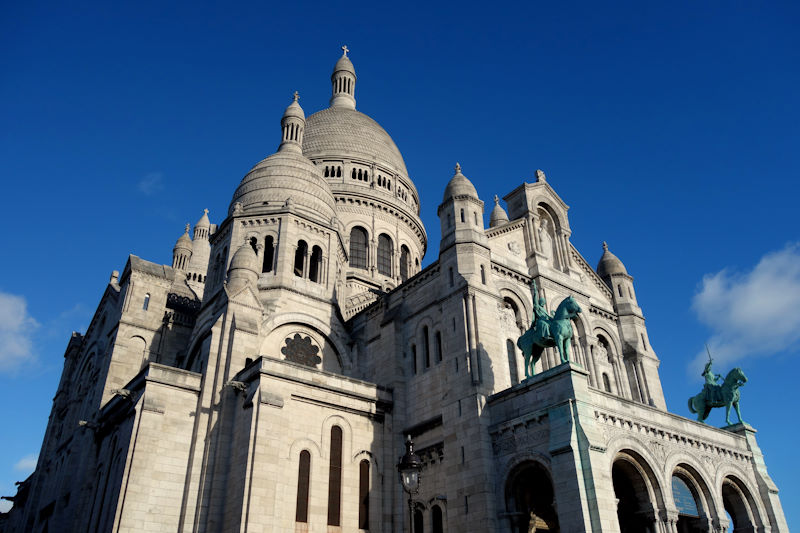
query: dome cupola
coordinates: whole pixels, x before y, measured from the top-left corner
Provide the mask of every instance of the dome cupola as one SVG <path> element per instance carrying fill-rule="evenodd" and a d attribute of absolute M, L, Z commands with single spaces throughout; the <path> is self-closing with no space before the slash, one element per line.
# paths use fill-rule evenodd
<path fill-rule="evenodd" d="M 301 148 L 305 125 L 304 113 L 298 102 L 298 97 L 296 92 L 293 102 L 287 107 L 281 120 L 282 142 L 277 152 L 255 165 L 242 180 L 234 193 L 229 209 L 229 214 L 252 215 L 259 212 L 270 211 L 281 208 L 290 208 L 327 223 L 335 216 L 335 201 L 329 185 L 316 165 L 302 154 Z M 241 204 L 241 210 L 237 209 L 236 203 Z"/>
<path fill-rule="evenodd" d="M 356 102 L 354 96 L 356 77 L 354 66 L 347 56 L 349 50 L 346 45 L 342 46 L 343 54 L 337 62 L 331 77 L 332 87 L 332 96 L 330 102 L 330 107 L 340 107 L 348 109 L 355 109 Z"/>
<path fill-rule="evenodd" d="M 494 199 L 495 205 L 490 215 L 490 227 L 495 227 L 506 223 L 510 220 L 505 210 L 500 206 L 499 201 L 499 197 L 495 194 Z"/>
<path fill-rule="evenodd" d="M 601 278 L 605 278 L 616 274 L 621 274 L 628 275 L 626 268 L 620 259 L 610 251 L 606 242 L 604 240 L 603 245 L 604 252 L 598 263 L 596 271 Z"/>
<path fill-rule="evenodd" d="M 444 191 L 443 202 L 445 202 L 449 199 L 461 196 L 468 196 L 475 199 L 479 199 L 476 189 L 469 179 L 464 176 L 461 172 L 461 167 L 459 163 L 456 163 L 454 176 L 448 183 Z"/>
<path fill-rule="evenodd" d="M 186 224 L 184 233 L 177 241 L 173 249 L 173 268 L 181 270 L 185 270 L 188 266 L 193 252 L 193 243 L 190 236 L 189 237 L 190 224 Z"/>
<path fill-rule="evenodd" d="M 251 244 L 246 242 L 240 246 L 233 256 L 228 271 L 228 286 L 231 291 L 237 291 L 244 286 L 249 283 L 255 286 L 260 271 L 258 257 L 256 251 Z"/>

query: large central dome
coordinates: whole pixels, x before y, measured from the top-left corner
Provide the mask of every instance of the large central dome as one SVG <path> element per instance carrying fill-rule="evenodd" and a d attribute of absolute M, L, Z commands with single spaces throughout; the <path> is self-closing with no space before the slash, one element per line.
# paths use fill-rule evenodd
<path fill-rule="evenodd" d="M 379 124 L 368 116 L 356 110 L 343 107 L 331 107 L 315 113 L 307 118 L 302 148 L 304 154 L 308 159 L 316 160 L 334 157 L 339 158 L 344 157 L 375 162 L 404 176 L 408 176 L 404 160 L 393 140 Z"/>

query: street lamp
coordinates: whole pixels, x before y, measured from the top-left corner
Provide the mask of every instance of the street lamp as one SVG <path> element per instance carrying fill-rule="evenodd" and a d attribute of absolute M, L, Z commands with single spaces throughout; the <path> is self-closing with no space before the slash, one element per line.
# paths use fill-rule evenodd
<path fill-rule="evenodd" d="M 420 473 L 422 469 L 422 463 L 418 455 L 414 453 L 412 440 L 409 434 L 405 443 L 406 449 L 406 453 L 400 460 L 397 466 L 398 471 L 400 475 L 400 479 L 403 489 L 408 495 L 409 517 L 409 532 L 413 533 L 413 507 L 412 496 L 418 493 L 420 484 Z"/>

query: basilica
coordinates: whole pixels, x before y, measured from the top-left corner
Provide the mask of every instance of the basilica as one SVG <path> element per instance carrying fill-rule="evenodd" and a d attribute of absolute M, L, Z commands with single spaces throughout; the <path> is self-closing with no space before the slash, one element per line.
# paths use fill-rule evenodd
<path fill-rule="evenodd" d="M 121 272 L 113 271 L 86 334 L 72 333 L 35 472 L 19 486 L 1 530 L 13 532 L 407 532 L 586 532 L 657 533 L 788 532 L 779 497 L 751 426 L 741 423 L 719 429 L 668 412 L 659 377 L 659 360 L 651 345 L 632 276 L 607 245 L 596 268 L 572 245 L 567 205 L 542 172 L 486 205 L 459 164 L 437 200 L 442 239 L 430 244 L 420 217 L 420 197 L 400 151 L 386 130 L 356 107 L 356 71 L 346 48 L 332 70 L 330 106 L 307 117 L 295 94 L 275 128 L 278 150 L 254 165 L 234 188 L 227 214 L 206 212 L 174 242 L 172 265 L 161 265 L 130 254 Z M 545 315 L 566 323 L 562 346 L 538 348 L 539 358 L 523 359 L 521 335 Z M 420 476 L 412 491 L 397 474 L 401 457 L 415 459 Z M 422 269 L 426 252 L 437 257 Z M 409 437 L 415 453 L 404 455 Z M 560 313 L 569 301 L 572 314 Z"/>

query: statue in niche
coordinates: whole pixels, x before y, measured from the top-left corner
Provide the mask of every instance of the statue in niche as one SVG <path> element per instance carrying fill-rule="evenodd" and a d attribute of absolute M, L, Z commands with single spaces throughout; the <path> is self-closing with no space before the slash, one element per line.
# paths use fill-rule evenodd
<path fill-rule="evenodd" d="M 550 234 L 548 221 L 546 218 L 542 218 L 538 229 L 538 233 L 542 254 L 547 258 L 552 260 L 553 256 L 553 239 Z"/>
<path fill-rule="evenodd" d="M 311 338 L 307 336 L 303 337 L 297 332 L 293 337 L 285 340 L 286 345 L 280 351 L 286 356 L 286 360 L 292 362 L 311 367 L 315 367 L 323 361 L 318 354 L 320 348 L 313 344 Z"/>
<path fill-rule="evenodd" d="M 597 346 L 598 356 L 599 360 L 604 361 L 608 360 L 608 351 L 604 345 L 605 344 L 599 343 Z"/>

